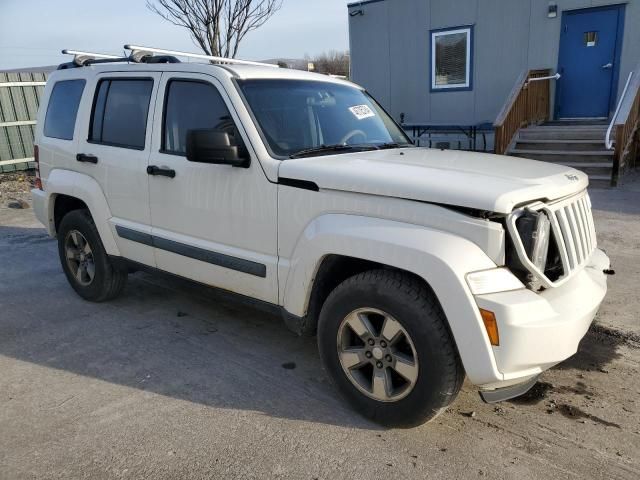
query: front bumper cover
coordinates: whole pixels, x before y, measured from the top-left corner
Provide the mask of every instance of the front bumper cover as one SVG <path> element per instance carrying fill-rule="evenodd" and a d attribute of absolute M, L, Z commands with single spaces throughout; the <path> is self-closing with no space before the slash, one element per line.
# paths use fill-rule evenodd
<path fill-rule="evenodd" d="M 557 288 L 552 288 L 538 293 L 525 289 L 475 296 L 478 307 L 494 312 L 497 319 L 501 345 L 492 347 L 497 367 L 503 377 L 503 381 L 480 386 L 484 391 L 521 384 L 576 353 L 579 344 L 589 328 L 606 293 L 607 287 L 605 270 L 610 268 L 609 259 L 603 251 L 596 249 L 587 266 L 575 274 L 573 278 Z"/>
<path fill-rule="evenodd" d="M 516 384 L 490 390 L 480 390 L 479 393 L 483 401 L 487 403 L 497 403 L 521 396 L 530 390 L 536 383 L 539 377 L 537 374 L 529 379 L 521 383 Z"/>

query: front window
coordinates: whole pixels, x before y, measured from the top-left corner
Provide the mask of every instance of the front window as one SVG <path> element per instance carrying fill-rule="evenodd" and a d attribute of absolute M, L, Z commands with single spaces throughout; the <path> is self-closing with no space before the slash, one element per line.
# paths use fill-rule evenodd
<path fill-rule="evenodd" d="M 162 152 L 180 155 L 186 155 L 187 132 L 190 130 L 205 129 L 226 131 L 233 136 L 235 132 L 234 124 L 222 97 L 216 88 L 211 84 L 199 81 L 187 80 L 171 80 L 167 87 L 168 91 L 165 102 L 163 135 L 162 140 Z"/>
<path fill-rule="evenodd" d="M 238 83 L 264 139 L 272 154 L 279 158 L 286 158 L 388 148 L 411 145 L 408 138 L 401 129 L 367 93 L 355 87 L 335 83 L 318 81 L 268 79 L 238 81 Z"/>
<path fill-rule="evenodd" d="M 462 89 L 471 89 L 471 75 L 472 65 L 471 61 L 472 51 L 472 27 L 460 28 L 436 31 L 432 31 L 431 36 L 431 89 L 435 91 L 439 90 Z"/>

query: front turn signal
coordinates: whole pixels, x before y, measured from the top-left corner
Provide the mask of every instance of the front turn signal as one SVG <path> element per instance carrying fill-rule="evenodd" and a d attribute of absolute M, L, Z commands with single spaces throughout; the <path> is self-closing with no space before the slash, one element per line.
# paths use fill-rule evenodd
<path fill-rule="evenodd" d="M 482 319 L 487 333 L 490 340 L 491 345 L 495 346 L 499 346 L 499 335 L 497 323 L 494 313 L 490 311 L 482 309 L 479 309 L 481 314 Z"/>

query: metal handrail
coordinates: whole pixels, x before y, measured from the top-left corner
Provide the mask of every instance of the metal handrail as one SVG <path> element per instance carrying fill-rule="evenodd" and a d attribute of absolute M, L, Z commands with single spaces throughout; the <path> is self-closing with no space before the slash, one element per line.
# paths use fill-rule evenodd
<path fill-rule="evenodd" d="M 561 78 L 561 74 L 560 73 L 556 73 L 556 74 L 550 76 L 540 77 L 536 77 L 530 78 L 525 82 L 525 86 L 532 82 L 536 81 L 551 80 L 557 80 Z"/>
<path fill-rule="evenodd" d="M 613 142 L 610 137 L 614 125 L 624 100 L 630 83 L 634 72 L 632 70 L 629 75 L 618 104 L 606 133 L 605 142 L 605 147 L 609 150 L 613 149 Z"/>

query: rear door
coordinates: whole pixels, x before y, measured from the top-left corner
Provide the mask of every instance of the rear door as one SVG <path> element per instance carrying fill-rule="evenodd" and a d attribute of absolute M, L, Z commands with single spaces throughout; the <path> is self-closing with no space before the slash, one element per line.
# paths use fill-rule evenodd
<path fill-rule="evenodd" d="M 122 256 L 149 266 L 155 266 L 155 259 L 150 241 L 151 225 L 149 206 L 149 184 L 146 169 L 151 147 L 152 125 L 156 95 L 161 75 L 155 72 L 114 72 L 98 75 L 89 87 L 93 93 L 93 99 L 86 108 L 84 125 L 88 126 L 78 145 L 77 169 L 95 178 L 101 187 L 113 216 L 110 222 Z"/>
<path fill-rule="evenodd" d="M 46 180 L 52 168 L 68 169 L 74 169 L 76 164 L 75 158 L 78 141 L 85 133 L 82 127 L 82 121 L 76 122 L 77 118 L 81 118 L 79 112 L 83 97 L 85 103 L 88 96 L 87 87 L 87 81 L 80 72 L 77 78 L 66 78 L 56 81 L 57 75 L 53 75 L 45 90 L 45 97 L 42 102 L 36 127 L 36 143 L 39 149 L 40 172 L 46 188 Z"/>
<path fill-rule="evenodd" d="M 157 266 L 163 270 L 204 283 L 272 303 L 277 303 L 277 185 L 268 181 L 251 147 L 235 110 L 221 84 L 212 76 L 204 74 L 180 73 L 164 73 L 159 94 L 154 123 L 157 127 L 149 164 L 152 173 L 149 178 L 151 216 Z M 251 156 L 251 163 L 248 168 L 193 162 L 186 159 L 186 132 L 191 129 L 218 129 L 235 132 L 236 141 L 244 143 Z"/>

